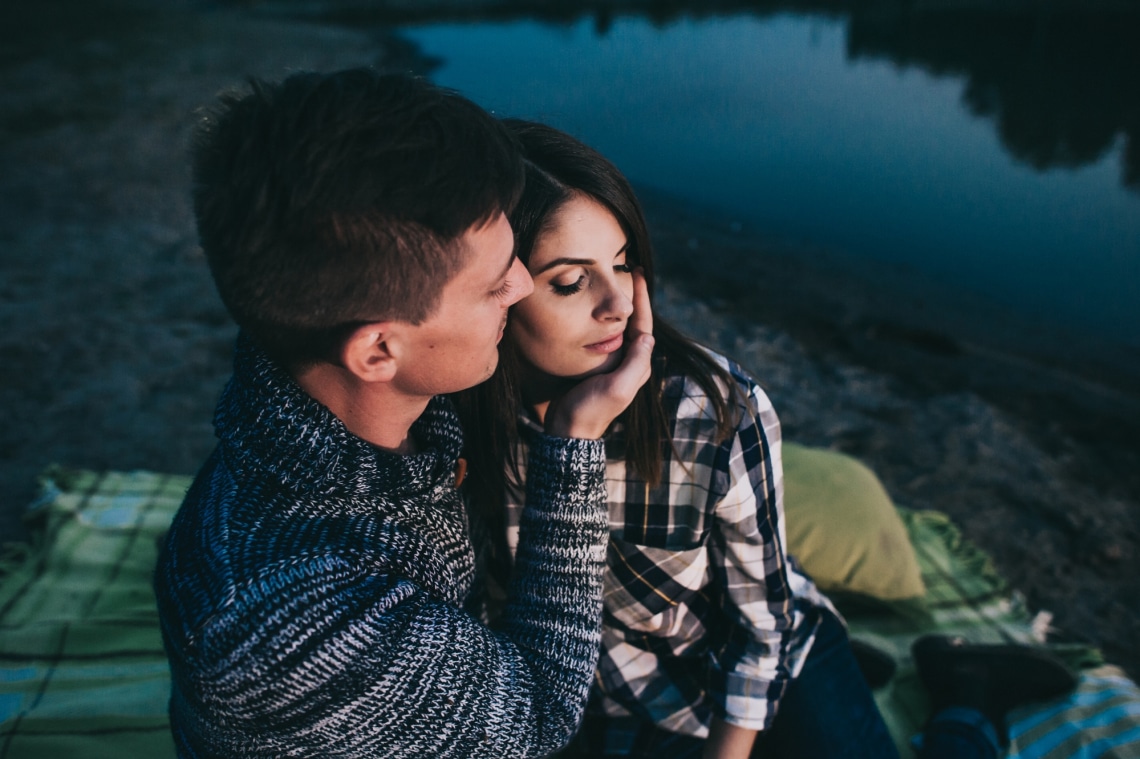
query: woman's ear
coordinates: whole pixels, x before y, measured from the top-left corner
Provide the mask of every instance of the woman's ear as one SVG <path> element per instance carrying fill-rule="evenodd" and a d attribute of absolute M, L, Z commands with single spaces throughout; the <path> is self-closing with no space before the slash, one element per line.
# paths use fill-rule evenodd
<path fill-rule="evenodd" d="M 343 345 L 341 351 L 341 359 L 345 368 L 360 380 L 367 382 L 388 382 L 395 376 L 396 370 L 395 356 L 391 349 L 391 343 L 395 325 L 391 322 L 377 322 L 363 325 L 352 332 Z"/>

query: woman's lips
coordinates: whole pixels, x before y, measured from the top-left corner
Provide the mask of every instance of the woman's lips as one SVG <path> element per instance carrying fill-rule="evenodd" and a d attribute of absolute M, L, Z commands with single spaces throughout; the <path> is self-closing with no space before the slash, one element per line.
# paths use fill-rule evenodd
<path fill-rule="evenodd" d="M 623 343 L 623 334 L 619 333 L 613 337 L 607 339 L 603 341 L 585 346 L 586 350 L 605 354 L 612 353 L 620 349 Z"/>

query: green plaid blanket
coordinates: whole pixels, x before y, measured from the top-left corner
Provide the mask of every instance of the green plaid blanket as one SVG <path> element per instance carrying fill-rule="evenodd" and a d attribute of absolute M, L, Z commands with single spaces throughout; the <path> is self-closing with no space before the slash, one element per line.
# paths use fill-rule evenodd
<path fill-rule="evenodd" d="M 142 472 L 101 474 L 56 470 L 43 477 L 43 496 L 29 509 L 35 544 L 5 559 L 0 587 L 0 757 L 159 757 L 175 755 L 166 713 L 169 692 L 169 673 L 158 627 L 151 582 L 156 556 L 156 538 L 166 529 L 189 484 L 188 479 Z"/>
<path fill-rule="evenodd" d="M 908 739 L 919 731 L 929 715 L 928 696 L 919 682 L 910 654 L 910 644 L 919 636 L 930 633 L 961 635 L 974 642 L 1036 644 L 1045 631 L 1035 632 L 1035 619 L 1029 612 L 1020 594 L 1008 588 L 985 554 L 962 538 L 961 533 L 946 515 L 932 511 L 899 510 L 916 553 L 927 592 L 923 598 L 910 601 L 869 603 L 865 598 L 835 598 L 848 623 L 850 634 L 893 654 L 900 668 L 890 682 L 874 694 L 902 757 L 913 756 Z M 1082 674 L 1078 690 L 1068 698 L 1023 709 L 1010 715 L 1010 756 L 1025 759 L 1067 759 L 1071 757 L 1140 758 L 1140 693 L 1118 668 L 1105 665 L 1098 652 L 1084 645 L 1051 645 L 1052 650 Z"/>
<path fill-rule="evenodd" d="M 168 671 L 158 631 L 151 582 L 157 539 L 166 528 L 189 485 L 189 478 L 145 472 L 94 472 L 53 469 L 43 477 L 43 495 L 30 510 L 34 544 L 11 549 L 0 565 L 0 759 L 27 757 L 171 757 L 174 752 L 167 725 Z M 837 599 L 853 634 L 894 653 L 900 664 L 898 675 L 875 695 L 905 758 L 911 755 L 907 742 L 926 719 L 927 702 L 909 660 L 909 644 L 916 636 L 933 631 L 961 633 L 976 641 L 1032 641 L 1032 619 L 1017 594 L 1009 591 L 984 555 L 962 540 L 956 528 L 941 513 L 901 511 L 916 549 L 928 592 L 917 601 L 870 605 L 854 598 Z M 1079 756 L 1140 757 L 1140 691 L 1117 670 L 1089 669 L 1073 698 L 1019 713 L 1011 728 L 1012 754 L 1025 759 Z M 1100 665 L 1095 653 L 1084 647 L 1060 651 L 1079 666 Z"/>

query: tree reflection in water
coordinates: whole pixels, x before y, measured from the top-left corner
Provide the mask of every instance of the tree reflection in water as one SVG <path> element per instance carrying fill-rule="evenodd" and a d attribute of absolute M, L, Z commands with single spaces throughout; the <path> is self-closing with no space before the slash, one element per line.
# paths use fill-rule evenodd
<path fill-rule="evenodd" d="M 994 120 L 1003 145 L 1017 158 L 1041 170 L 1057 167 L 1074 167 L 1096 161 L 1124 139 L 1122 182 L 1134 190 L 1140 189 L 1140 8 L 1099 11 L 1056 10 L 1057 3 L 1041 3 L 1028 10 L 1002 12 L 969 8 L 923 11 L 919 3 L 878 3 L 853 12 L 848 34 L 848 54 L 852 57 L 882 57 L 902 66 L 917 66 L 937 75 L 960 75 L 966 78 L 963 100 L 973 113 Z"/>
<path fill-rule="evenodd" d="M 421 0 L 415 4 L 369 0 L 278 0 L 266 3 L 276 14 L 312 17 L 358 26 L 390 27 L 404 22 L 529 19 L 568 24 L 592 16 L 596 33 L 603 37 L 618 16 L 642 16 L 660 27 L 679 19 L 744 14 L 763 17 L 780 14 L 821 15 L 848 20 L 848 56 L 852 58 L 885 58 L 900 66 L 917 67 L 936 75 L 964 76 L 967 84 L 962 98 L 973 113 L 993 120 L 1004 146 L 1018 159 L 1040 170 L 1093 163 L 1123 139 L 1122 183 L 1140 192 L 1140 7 L 1126 0 L 862 0 L 635 0 Z"/>

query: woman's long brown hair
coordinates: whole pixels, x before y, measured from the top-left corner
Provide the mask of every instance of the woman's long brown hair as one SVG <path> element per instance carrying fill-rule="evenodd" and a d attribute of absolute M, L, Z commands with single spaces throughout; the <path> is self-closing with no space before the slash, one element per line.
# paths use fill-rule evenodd
<path fill-rule="evenodd" d="M 631 186 L 618 169 L 598 152 L 565 133 L 543 124 L 511 119 L 504 122 L 517 139 L 526 158 L 526 183 L 524 193 L 510 216 L 518 256 L 526 264 L 537 240 L 549 229 L 557 211 L 575 196 L 586 196 L 606 207 L 620 224 L 628 240 L 627 261 L 643 269 L 652 298 L 654 282 L 654 264 L 650 240 L 642 210 Z M 476 516 L 483 518 L 495 537 L 504 535 L 504 508 L 507 482 L 522 484 L 518 464 L 518 421 L 523 402 L 518 381 L 520 360 L 509 338 L 501 341 L 499 366 L 487 382 L 453 396 L 465 431 L 465 453 L 469 466 L 468 485 Z M 661 480 L 664 446 L 671 445 L 672 430 L 661 403 L 661 390 L 665 374 L 683 374 L 694 380 L 710 399 L 716 417 L 718 438 L 728 438 L 735 424 L 725 392 L 734 393 L 735 382 L 704 350 L 654 314 L 655 344 L 651 377 L 618 419 L 624 428 L 624 456 L 631 473 L 652 486 Z"/>

